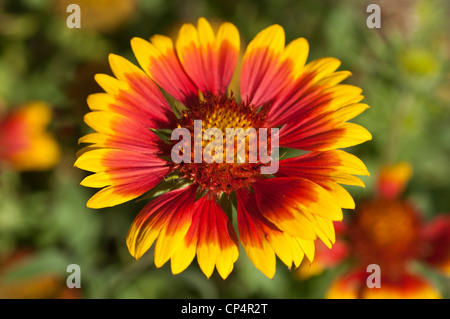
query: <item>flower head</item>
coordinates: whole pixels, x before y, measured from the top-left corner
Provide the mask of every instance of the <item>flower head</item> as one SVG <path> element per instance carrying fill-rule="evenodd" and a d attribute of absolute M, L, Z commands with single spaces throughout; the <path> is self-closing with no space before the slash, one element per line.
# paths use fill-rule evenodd
<path fill-rule="evenodd" d="M 240 38 L 236 26 L 224 22 L 215 33 L 206 19 L 200 18 L 197 26 L 184 24 L 175 43 L 168 37 L 156 35 L 147 40 L 135 38 L 130 43 L 141 68 L 116 55 L 109 55 L 110 64 L 115 77 L 99 74 L 95 78 L 106 92 L 89 96 L 88 103 L 92 111 L 86 115 L 85 122 L 96 131 L 80 139 L 80 143 L 91 143 L 74 164 L 78 167 L 95 173 L 82 180 L 82 186 L 103 188 L 88 201 L 88 206 L 94 208 L 110 207 L 136 198 L 154 189 L 165 191 L 147 204 L 137 216 L 128 232 L 127 243 L 131 255 L 139 259 L 155 242 L 154 257 L 157 268 L 171 260 L 172 273 L 182 272 L 197 255 L 198 264 L 208 278 L 216 267 L 220 275 L 226 279 L 239 255 L 239 241 L 256 267 L 270 278 L 275 274 L 276 255 L 289 267 L 297 267 L 305 256 L 312 261 L 314 254 L 314 241 L 319 238 L 331 247 L 335 240 L 333 221 L 342 220 L 342 208 L 354 208 L 353 197 L 339 184 L 364 185 L 356 175 L 369 175 L 366 167 L 357 157 L 338 149 L 358 144 L 371 139 L 370 133 L 359 125 L 347 122 L 369 107 L 359 102 L 363 99 L 360 88 L 339 83 L 351 74 L 346 71 L 336 71 L 341 62 L 333 58 L 323 58 L 306 64 L 309 47 L 305 39 L 299 38 L 286 45 L 284 31 L 280 25 L 273 25 L 262 31 L 250 42 L 243 56 L 240 78 L 240 93 L 227 90 L 239 58 Z M 279 147 L 306 151 L 304 155 L 290 158 L 276 155 Z M 227 131 L 241 128 L 247 134 L 228 136 Z M 232 222 L 234 207 L 236 211 L 239 240 Z M 271 165 L 277 168 L 268 173 L 263 169 Z M 255 158 L 251 151 L 257 147 L 259 152 Z"/>
<path fill-rule="evenodd" d="M 60 158 L 60 148 L 54 138 L 46 129 L 51 119 L 51 111 L 49 106 L 43 102 L 31 102 L 24 105 L 17 110 L 0 117 L 0 163 L 3 162 L 15 169 L 19 171 L 35 171 L 46 170 L 57 164 Z"/>

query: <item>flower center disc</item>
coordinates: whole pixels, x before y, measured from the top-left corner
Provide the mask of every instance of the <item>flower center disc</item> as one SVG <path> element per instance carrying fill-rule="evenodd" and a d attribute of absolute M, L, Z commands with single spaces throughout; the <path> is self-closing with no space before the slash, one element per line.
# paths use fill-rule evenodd
<path fill-rule="evenodd" d="M 234 97 L 209 95 L 199 101 L 198 105 L 192 106 L 182 114 L 179 126 L 188 129 L 191 133 L 191 163 L 181 163 L 176 167 L 183 177 L 192 180 L 200 185 L 203 189 L 213 191 L 218 193 L 223 192 L 230 193 L 238 189 L 246 187 L 260 177 L 260 167 L 264 164 L 259 161 L 259 157 L 255 158 L 250 156 L 252 151 L 258 151 L 259 129 L 266 128 L 266 112 L 265 108 L 257 109 L 250 105 L 243 103 L 237 103 Z M 201 141 L 202 161 L 196 163 L 194 160 L 196 141 Z M 199 119 L 201 123 L 201 134 L 198 129 Z M 237 134 L 240 129 L 246 134 Z M 215 134 L 210 136 L 209 132 L 214 130 Z M 269 134 L 267 138 L 270 144 Z"/>
<path fill-rule="evenodd" d="M 357 255 L 366 263 L 376 263 L 383 267 L 393 266 L 394 267 L 401 266 L 406 261 L 412 258 L 417 254 L 419 245 L 419 236 L 420 220 L 413 207 L 409 203 L 392 200 L 376 200 L 362 205 L 351 225 L 349 233 Z"/>

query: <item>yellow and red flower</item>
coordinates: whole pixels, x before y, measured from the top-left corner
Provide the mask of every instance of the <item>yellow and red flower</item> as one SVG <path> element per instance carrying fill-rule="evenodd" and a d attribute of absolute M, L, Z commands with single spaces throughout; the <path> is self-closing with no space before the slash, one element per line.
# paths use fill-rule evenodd
<path fill-rule="evenodd" d="M 162 193 L 147 204 L 134 220 L 127 237 L 127 244 L 131 255 L 138 259 L 155 243 L 154 252 L 155 264 L 158 268 L 170 260 L 174 275 L 187 268 L 196 256 L 200 267 L 208 278 L 216 268 L 223 279 L 229 275 L 239 254 L 239 241 L 256 267 L 271 279 L 275 273 L 276 255 L 289 267 L 298 267 L 305 256 L 312 261 L 314 254 L 314 241 L 319 238 L 331 247 L 335 240 L 333 221 L 343 220 L 342 208 L 355 208 L 353 198 L 340 184 L 365 186 L 356 175 L 369 175 L 365 165 L 355 156 L 338 149 L 355 145 L 371 139 L 371 135 L 364 127 L 347 122 L 368 108 L 367 104 L 359 103 L 363 98 L 360 88 L 340 83 L 351 74 L 346 71 L 336 71 L 341 62 L 333 58 L 322 58 L 306 64 L 309 48 L 307 41 L 302 37 L 286 45 L 284 30 L 279 24 L 271 26 L 260 32 L 249 44 L 243 57 L 240 79 L 240 100 L 228 88 L 239 58 L 240 40 L 238 30 L 231 23 L 223 23 L 216 33 L 205 19 L 199 18 L 197 27 L 191 24 L 184 24 L 175 43 L 167 36 L 155 35 L 148 40 L 132 38 L 131 45 L 141 69 L 120 56 L 110 54 L 109 61 L 115 77 L 99 74 L 94 78 L 106 92 L 90 95 L 87 102 L 92 111 L 85 116 L 85 122 L 97 132 L 82 137 L 79 142 L 92 144 L 84 149 L 74 165 L 95 174 L 85 177 L 81 184 L 88 187 L 103 188 L 88 201 L 88 207 L 99 208 L 114 206 L 138 197 L 161 185 L 174 185 L 174 189 Z M 260 174 L 261 163 L 222 163 L 216 162 L 176 163 L 171 160 L 171 142 L 169 132 L 184 126 L 193 134 L 192 127 L 195 120 L 202 120 L 206 128 L 219 128 L 223 133 L 228 128 L 279 128 L 279 147 L 308 151 L 305 155 L 279 160 L 279 169 L 274 175 Z M 238 237 L 233 225 L 230 206 L 236 208 Z"/>
<path fill-rule="evenodd" d="M 9 113 L 0 118 L 0 163 L 4 163 L 14 169 L 20 171 L 37 171 L 50 169 L 59 162 L 61 150 L 54 137 L 47 131 L 47 127 L 51 119 L 51 111 L 49 105 L 43 102 L 31 102 L 24 105 L 17 110 Z"/>
<path fill-rule="evenodd" d="M 402 193 L 412 173 L 411 165 L 405 163 L 386 166 L 381 169 L 378 181 L 376 197 L 361 203 L 350 220 L 339 224 L 339 232 L 336 244 L 343 253 L 338 255 L 333 251 L 329 251 L 322 245 L 317 248 L 318 253 L 313 264 L 313 269 L 322 269 L 334 267 L 344 261 L 349 261 L 354 265 L 351 269 L 336 279 L 331 285 L 327 293 L 327 298 L 382 298 L 411 299 L 439 298 L 440 294 L 424 276 L 418 274 L 411 269 L 414 262 L 421 261 L 438 269 L 450 276 L 450 216 L 442 215 L 435 218 L 430 222 L 426 223 L 413 203 L 401 197 Z M 368 287 L 367 282 L 368 277 L 372 273 L 367 271 L 367 267 L 374 264 L 378 265 L 380 270 L 380 287 Z M 299 274 L 305 276 L 312 273 L 308 269 L 308 265 L 302 264 Z"/>

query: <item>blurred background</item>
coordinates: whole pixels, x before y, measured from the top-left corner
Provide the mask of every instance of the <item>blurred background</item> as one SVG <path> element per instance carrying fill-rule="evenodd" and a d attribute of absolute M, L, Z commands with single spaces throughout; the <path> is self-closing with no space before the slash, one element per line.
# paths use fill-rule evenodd
<path fill-rule="evenodd" d="M 106 61 L 109 53 L 121 55 L 136 63 L 130 47 L 130 38 L 137 37 L 147 38 L 156 33 L 176 37 L 180 25 L 187 22 L 196 23 L 200 16 L 206 17 L 213 25 L 225 21 L 233 22 L 239 30 L 243 47 L 263 28 L 276 23 L 285 27 L 287 42 L 303 36 L 310 42 L 310 60 L 331 55 L 342 61 L 341 70 L 349 70 L 354 75 L 345 82 L 362 88 L 370 109 L 354 120 L 372 132 L 373 140 L 347 150 L 359 156 L 367 165 L 372 177 L 363 179 L 367 188 L 347 187 L 357 201 L 372 197 L 377 173 L 384 163 L 408 161 L 414 170 L 405 194 L 419 209 L 425 220 L 432 220 L 437 214 L 450 213 L 450 2 L 446 0 L 320 1 L 278 0 L 201 0 L 197 1 L 163 0 L 0 0 L 0 123 L 6 123 L 13 113 L 32 103 L 44 103 L 50 111 L 47 122 L 39 126 L 58 143 L 49 147 L 54 155 L 43 156 L 48 163 L 34 168 L 8 162 L 6 154 L 0 164 L 0 296 L 23 298 L 323 298 L 331 281 L 343 268 L 334 267 L 302 281 L 278 260 L 275 279 L 268 279 L 253 266 L 242 248 L 234 270 L 225 282 L 215 273 L 207 280 L 195 262 L 183 273 L 172 276 L 169 263 L 157 270 L 153 264 L 153 254 L 150 250 L 141 260 L 135 261 L 128 252 L 125 241 L 129 225 L 146 202 L 133 202 L 101 210 L 87 209 L 86 202 L 96 191 L 78 185 L 87 173 L 72 167 L 79 147 L 77 139 L 91 131 L 82 120 L 88 109 L 85 97 L 101 90 L 94 80 L 95 73 L 112 74 Z M 445 299 L 450 297 L 450 280 L 426 267 L 420 271 L 436 286 Z M 81 29 L 68 29 L 66 7 L 73 2 L 81 7 Z M 81 289 L 66 289 L 67 267 L 75 263 L 81 268 Z M 368 29 L 366 8 L 373 2 L 381 7 L 381 28 Z M 0 157 L 8 143 L 0 133 Z M 32 160 L 31 154 L 21 161 Z"/>

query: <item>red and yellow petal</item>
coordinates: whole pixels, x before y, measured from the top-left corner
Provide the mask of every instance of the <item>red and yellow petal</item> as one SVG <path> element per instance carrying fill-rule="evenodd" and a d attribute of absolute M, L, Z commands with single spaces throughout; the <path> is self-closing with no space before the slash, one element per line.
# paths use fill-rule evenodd
<path fill-rule="evenodd" d="M 93 208 L 100 208 L 114 206 L 133 199 L 147 192 L 159 183 L 171 170 L 167 162 L 157 157 L 163 155 L 166 150 L 157 136 L 150 129 L 159 129 L 172 127 L 175 117 L 163 95 L 152 80 L 140 69 L 126 60 L 116 55 L 110 55 L 110 64 L 116 78 L 100 74 L 96 75 L 96 80 L 107 93 L 91 94 L 88 99 L 88 104 L 92 111 L 85 116 L 84 120 L 95 132 L 82 137 L 78 142 L 92 144 L 83 149 L 75 164 L 79 168 L 96 173 L 83 180 L 81 185 L 89 187 L 100 188 L 104 187 L 89 200 L 87 206 Z"/>
<path fill-rule="evenodd" d="M 153 244 L 157 240 L 155 247 L 155 265 L 160 268 L 181 246 L 186 235 L 191 225 L 194 212 L 194 207 L 195 197 L 197 186 L 190 186 L 171 191 L 159 196 L 144 207 L 136 217 L 131 226 L 127 236 L 127 245 L 130 253 L 134 258 L 139 259 Z"/>
<path fill-rule="evenodd" d="M 132 151 L 115 149 L 95 149 L 84 153 L 75 161 L 75 166 L 81 169 L 96 173 L 85 178 L 80 184 L 84 186 L 97 188 L 106 187 L 95 194 L 88 202 L 87 206 L 91 208 L 101 208 L 114 206 L 136 198 L 147 192 L 159 183 L 171 170 L 166 161 L 152 155 Z"/>
<path fill-rule="evenodd" d="M 183 68 L 199 90 L 203 93 L 221 94 L 225 94 L 234 72 L 238 59 L 240 47 L 239 33 L 236 27 L 230 23 L 225 23 L 221 25 L 216 36 L 211 26 L 205 18 L 200 18 L 196 29 L 192 24 L 185 24 L 181 27 L 176 44 L 177 55 Z"/>
<path fill-rule="evenodd" d="M 93 128 L 96 132 L 105 134 L 105 135 L 118 137 L 129 140 L 129 144 L 133 146 L 141 144 L 151 144 L 152 140 L 151 137 L 153 136 L 149 129 L 142 126 L 137 126 L 135 121 L 129 118 L 114 112 L 106 111 L 94 111 L 86 114 L 84 118 L 86 124 Z M 97 144 L 100 142 L 91 138 L 83 141 L 89 143 L 92 141 Z"/>
<path fill-rule="evenodd" d="M 340 107 L 338 109 L 320 112 L 317 108 L 300 115 L 291 115 L 298 120 L 291 124 L 288 122 L 280 131 L 280 145 L 287 147 L 316 151 L 322 151 L 339 148 L 343 148 L 360 144 L 372 138 L 370 133 L 364 128 L 354 123 L 345 122 L 358 115 L 368 108 L 367 104 L 357 103 Z"/>
<path fill-rule="evenodd" d="M 353 155 L 341 150 L 331 150 L 320 152 L 311 152 L 301 156 L 280 161 L 278 171 L 276 176 L 285 177 L 300 177 L 312 181 L 327 190 L 341 208 L 346 208 L 353 209 L 355 204 L 351 196 L 340 184 L 361 186 L 364 187 L 364 183 L 359 178 L 353 175 L 359 175 L 364 176 L 370 174 L 364 164 L 360 159 Z"/>
<path fill-rule="evenodd" d="M 215 200 L 206 195 L 196 202 L 194 208 L 194 214 L 191 225 L 182 244 L 172 257 L 171 262 L 172 272 L 176 274 L 182 271 L 192 262 L 193 258 L 197 255 L 197 260 L 200 267 L 204 274 L 209 278 L 216 267 L 221 277 L 225 280 L 233 269 L 234 262 L 237 260 L 239 252 L 238 241 L 237 236 L 230 221 L 222 209 Z"/>
<path fill-rule="evenodd" d="M 276 270 L 276 255 L 289 267 L 299 266 L 305 254 L 312 259 L 314 254 L 314 245 L 312 241 L 293 237 L 277 228 L 276 226 L 263 216 L 257 206 L 257 200 L 254 195 L 246 190 L 237 191 L 237 209 L 238 229 L 241 242 L 249 258 L 257 268 L 269 278 L 273 278 Z"/>
<path fill-rule="evenodd" d="M 423 230 L 424 246 L 422 253 L 422 259 L 426 261 L 430 265 L 437 269 L 446 275 L 450 277 L 450 216 L 446 214 L 435 216 L 429 224 L 425 226 Z"/>
<path fill-rule="evenodd" d="M 316 112 L 316 115 L 293 116 L 297 121 L 292 124 L 288 124 L 280 130 L 280 146 L 315 151 L 324 151 L 333 149 L 344 148 L 360 144 L 372 139 L 372 136 L 368 130 L 358 124 L 346 122 L 346 119 L 350 119 L 360 113 L 367 108 L 367 105 L 358 103 L 343 107 L 335 111 L 329 111 L 325 113 Z"/>
<path fill-rule="evenodd" d="M 84 119 L 87 124 L 96 131 L 79 139 L 79 143 L 87 143 L 98 148 L 112 148 L 151 154 L 165 155 L 170 154 L 170 151 L 155 133 L 150 130 L 151 127 L 145 126 L 137 120 L 111 111 L 95 111 L 85 115 Z"/>
<path fill-rule="evenodd" d="M 286 84 L 278 94 L 269 113 L 275 125 L 284 124 L 291 122 L 296 123 L 290 119 L 292 116 L 299 117 L 309 115 L 309 116 L 336 109 L 349 104 L 357 103 L 363 99 L 360 88 L 349 85 L 339 85 L 337 84 L 351 74 L 347 71 L 333 72 L 340 66 L 340 61 L 334 58 L 322 58 L 308 63 L 299 74 L 291 73 Z"/>
<path fill-rule="evenodd" d="M 285 37 L 283 28 L 278 25 L 274 25 L 260 32 L 249 45 L 244 56 L 241 77 L 241 97 L 243 101 L 248 101 L 256 107 L 269 104 L 270 108 L 268 116 L 273 127 L 283 126 L 280 132 L 280 146 L 319 151 L 346 147 L 356 145 L 371 139 L 371 135 L 365 128 L 347 121 L 352 119 L 369 107 L 365 104 L 359 103 L 363 98 L 361 89 L 355 86 L 338 84 L 351 74 L 346 71 L 335 72 L 340 64 L 339 60 L 332 58 L 324 58 L 313 61 L 305 65 L 309 49 L 307 41 L 302 38 L 296 39 L 285 47 Z"/>
<path fill-rule="evenodd" d="M 172 127 L 175 121 L 175 117 L 167 101 L 157 86 L 149 76 L 139 68 L 127 60 L 111 53 L 109 57 L 110 66 L 116 78 L 103 74 L 97 74 L 95 78 L 99 85 L 105 90 L 106 94 L 102 93 L 93 94 L 89 96 L 87 102 L 92 111 L 109 111 L 125 117 L 142 127 L 159 129 Z"/>
<path fill-rule="evenodd" d="M 280 131 L 280 146 L 316 151 L 321 151 L 352 146 L 362 143 L 372 138 L 371 134 L 363 127 L 356 124 L 347 122 L 360 114 L 367 109 L 368 105 L 359 102 L 363 99 L 360 88 L 349 85 L 331 85 L 330 82 L 326 84 L 317 84 L 311 81 L 318 77 L 313 74 L 305 74 L 296 82 L 294 81 L 291 88 L 285 92 L 280 92 L 278 100 L 274 102 L 269 114 L 272 119 L 274 125 L 284 125 Z"/>
<path fill-rule="evenodd" d="M 342 211 L 335 201 L 327 191 L 318 185 L 304 178 L 289 177 L 270 178 L 253 183 L 253 187 L 258 205 L 262 215 L 269 220 L 281 230 L 288 233 L 292 236 L 307 240 L 315 240 L 317 236 L 321 237 L 334 243 L 335 237 L 332 221 L 339 221 L 343 219 Z"/>
<path fill-rule="evenodd" d="M 172 40 L 166 36 L 156 35 L 151 38 L 151 42 L 145 40 L 140 38 L 132 38 L 131 43 L 132 49 L 139 63 L 145 72 L 162 88 L 178 100 L 186 105 L 193 101 L 198 100 L 198 90 L 192 81 L 188 76 L 181 65 Z"/>
<path fill-rule="evenodd" d="M 406 187 L 411 177 L 412 173 L 412 167 L 409 163 L 405 162 L 401 162 L 391 165 L 386 165 L 381 168 L 378 178 L 378 182 L 377 189 L 380 196 L 387 199 L 393 199 L 398 197 L 403 191 Z"/>
<path fill-rule="evenodd" d="M 162 155 L 166 155 L 170 153 L 170 149 L 166 146 L 156 134 L 150 130 L 151 126 L 145 126 L 152 124 L 146 122 L 145 118 L 142 120 L 138 119 L 134 119 L 125 115 L 108 110 L 97 110 L 89 113 L 85 115 L 84 120 L 91 128 L 95 130 L 95 133 L 90 133 L 79 139 L 79 143 L 84 143 L 91 144 L 90 147 L 100 148 L 115 149 L 138 152 L 149 154 Z"/>
<path fill-rule="evenodd" d="M 268 277 L 272 279 L 275 274 L 276 268 L 276 261 L 275 254 L 268 241 L 267 237 L 267 233 L 271 231 L 277 231 L 281 233 L 277 228 L 264 218 L 260 214 L 255 206 L 250 205 L 250 196 L 245 197 L 242 192 L 237 192 L 237 211 L 238 229 L 241 242 L 249 258 L 258 269 Z M 253 199 L 251 204 L 255 204 L 255 200 Z"/>
<path fill-rule="evenodd" d="M 245 102 L 247 101 L 257 107 L 272 101 L 278 91 L 284 86 L 291 67 L 288 63 L 282 63 L 281 58 L 284 50 L 285 42 L 285 36 L 284 29 L 278 25 L 273 25 L 263 30 L 251 41 L 246 50 L 243 59 L 241 73 L 241 99 Z"/>

